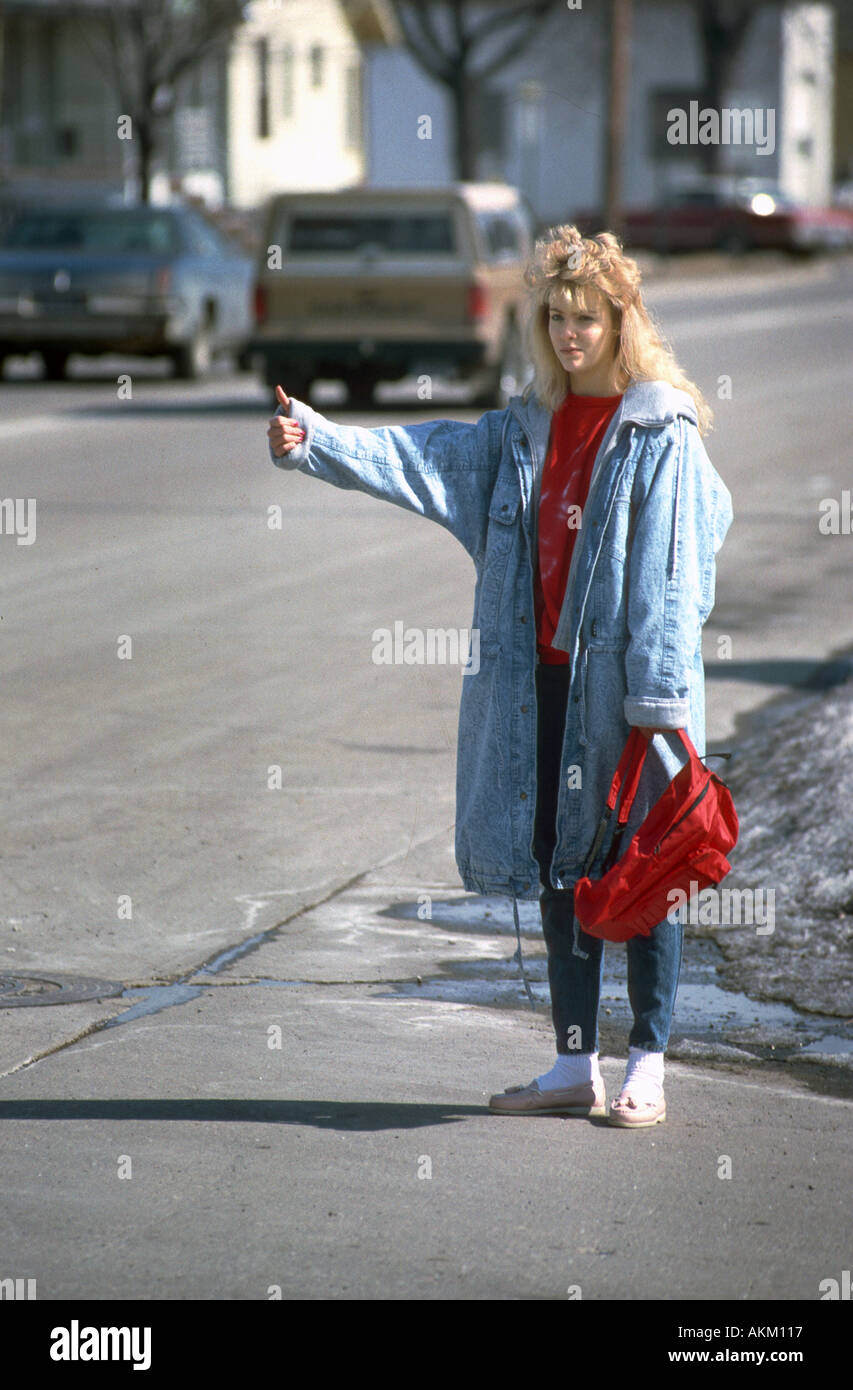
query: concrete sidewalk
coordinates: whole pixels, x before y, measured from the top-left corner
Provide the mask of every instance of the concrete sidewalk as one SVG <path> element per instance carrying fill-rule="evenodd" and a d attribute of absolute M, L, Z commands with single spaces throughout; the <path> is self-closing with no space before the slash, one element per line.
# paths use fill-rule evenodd
<path fill-rule="evenodd" d="M 497 1117 L 487 1111 L 488 1095 L 549 1067 L 554 1043 L 544 1001 L 544 952 L 534 904 L 524 905 L 525 957 L 541 1006 L 532 1014 L 521 989 L 509 917 L 455 888 L 448 831 L 261 937 L 254 946 L 184 978 L 183 1000 L 152 989 L 139 1004 L 154 1011 L 120 1021 L 127 999 L 86 1006 L 115 1021 L 27 1065 L 27 1033 L 65 1008 L 8 1010 L 21 1031 L 6 1038 L 6 1073 L 0 1084 L 4 1186 L 0 1231 L 4 1277 L 36 1278 L 38 1299 L 267 1299 L 278 1287 L 285 1299 L 509 1299 L 601 1299 L 819 1300 L 821 1282 L 850 1267 L 851 1102 L 831 1090 L 821 1067 L 790 1072 L 722 1042 L 712 1061 L 667 1063 L 668 1122 L 634 1134 L 584 1119 Z M 621 1083 L 628 1019 L 617 978 L 625 953 L 614 947 L 602 1013 L 602 1068 L 610 1097 Z M 670 1055 L 692 1055 L 684 1032 Z"/>

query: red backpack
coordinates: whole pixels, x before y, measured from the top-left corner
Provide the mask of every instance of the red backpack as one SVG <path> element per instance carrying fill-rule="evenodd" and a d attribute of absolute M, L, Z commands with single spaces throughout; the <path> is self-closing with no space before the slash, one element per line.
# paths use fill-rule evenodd
<path fill-rule="evenodd" d="M 649 743 L 638 727 L 632 729 L 612 782 L 607 804 L 584 868 L 584 876 L 574 886 L 574 913 L 585 933 L 607 941 L 622 942 L 636 935 L 647 935 L 674 910 L 673 890 L 682 890 L 684 903 L 698 890 L 720 881 L 731 869 L 725 856 L 737 842 L 739 826 L 731 794 L 725 784 L 703 764 L 685 730 L 677 730 L 689 757 L 632 838 L 623 855 L 617 859 L 620 843 L 637 790 Z M 600 878 L 592 881 L 587 875 L 597 854 L 619 797 L 620 787 L 623 792 L 612 844 Z"/>

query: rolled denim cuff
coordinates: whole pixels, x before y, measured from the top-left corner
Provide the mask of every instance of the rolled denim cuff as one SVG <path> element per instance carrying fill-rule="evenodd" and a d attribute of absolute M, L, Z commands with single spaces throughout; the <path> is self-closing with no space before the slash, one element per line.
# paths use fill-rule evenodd
<path fill-rule="evenodd" d="M 275 466 L 288 470 L 297 469 L 308 460 L 313 437 L 315 413 L 311 407 L 293 397 L 290 397 L 290 409 L 286 412 L 280 405 L 274 415 L 285 415 L 299 423 L 305 433 L 304 439 L 295 447 L 287 453 L 279 457 L 274 454 L 270 444 L 269 449 L 270 457 Z"/>
<path fill-rule="evenodd" d="M 636 696 L 626 696 L 623 707 L 626 721 L 631 725 L 645 727 L 657 727 L 671 729 L 683 728 L 687 726 L 690 716 L 690 703 L 687 697 L 670 700 Z"/>

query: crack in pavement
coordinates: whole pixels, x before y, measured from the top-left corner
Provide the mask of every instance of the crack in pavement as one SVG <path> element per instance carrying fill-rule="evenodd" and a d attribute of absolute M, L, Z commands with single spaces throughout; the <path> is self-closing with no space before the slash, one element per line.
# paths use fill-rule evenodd
<path fill-rule="evenodd" d="M 180 977 L 165 984 L 126 988 L 120 999 L 126 999 L 137 990 L 149 997 L 148 1006 L 144 1000 L 109 1018 L 97 1020 L 83 1029 L 0 1073 L 0 1079 L 32 1066 L 48 1057 L 72 1047 L 89 1036 L 140 1017 L 177 1006 L 205 992 L 202 986 L 192 986 L 189 982 L 201 974 L 214 974 L 225 966 L 274 939 L 277 933 L 292 921 L 326 903 L 350 889 L 375 870 L 370 868 L 360 872 L 312 903 L 304 904 L 270 928 L 214 955 L 209 961 L 184 972 Z M 163 992 L 182 996 L 163 1000 Z"/>
<path fill-rule="evenodd" d="M 120 998 L 125 1000 L 138 991 L 147 997 L 119 1014 L 96 1021 L 0 1073 L 0 1080 L 71 1047 L 93 1035 L 135 1019 L 186 1003 L 204 993 L 205 986 L 189 983 L 201 975 L 214 975 L 228 965 L 275 939 L 281 930 L 292 922 L 340 896 L 374 873 L 399 859 L 405 859 L 413 849 L 448 832 L 451 826 L 438 831 L 433 830 L 414 845 L 411 840 L 405 849 L 396 851 L 373 865 L 358 872 L 314 901 L 303 904 L 269 928 L 216 953 L 200 966 L 195 966 L 177 978 L 164 984 L 127 986 Z M 337 984 L 342 985 L 415 983 L 416 976 L 399 980 L 387 981 L 275 981 L 280 985 L 303 984 Z M 262 981 L 220 981 L 215 983 L 245 986 L 264 982 Z M 182 996 L 163 1000 L 163 994 Z"/>

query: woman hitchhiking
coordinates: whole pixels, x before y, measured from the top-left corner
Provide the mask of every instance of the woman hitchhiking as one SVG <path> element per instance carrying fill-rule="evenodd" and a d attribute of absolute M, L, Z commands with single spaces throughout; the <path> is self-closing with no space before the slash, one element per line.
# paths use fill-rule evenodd
<path fill-rule="evenodd" d="M 732 521 L 731 497 L 700 442 L 711 417 L 698 389 L 684 375 L 654 329 L 641 298 L 638 267 L 609 232 L 584 240 L 575 228 L 563 225 L 538 242 L 525 278 L 532 302 L 527 335 L 535 376 L 522 395 L 470 425 L 448 420 L 376 429 L 336 426 L 278 387 L 279 410 L 267 429 L 273 461 L 342 487 L 359 489 L 429 517 L 452 532 L 473 558 L 476 574 L 472 627 L 479 631 L 479 669 L 463 677 L 458 736 L 455 851 L 460 877 L 469 892 L 511 895 L 517 924 L 517 898 L 540 898 L 557 1058 L 548 1072 L 491 1097 L 490 1109 L 502 1113 L 608 1114 L 598 1055 L 598 1015 L 604 943 L 584 933 L 573 914 L 573 888 L 582 873 L 631 725 L 654 739 L 626 829 L 626 843 L 681 765 L 679 728 L 703 750 L 705 716 L 701 634 L 714 602 L 715 556 Z M 608 1110 L 611 1124 L 642 1128 L 665 1119 L 664 1063 L 681 963 L 682 924 L 668 919 L 626 943 L 629 998 L 633 1016 L 624 1084 Z M 587 873 L 599 877 L 611 844 L 606 834 Z"/>

